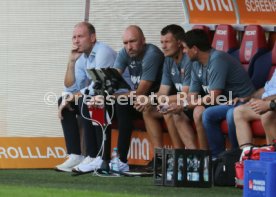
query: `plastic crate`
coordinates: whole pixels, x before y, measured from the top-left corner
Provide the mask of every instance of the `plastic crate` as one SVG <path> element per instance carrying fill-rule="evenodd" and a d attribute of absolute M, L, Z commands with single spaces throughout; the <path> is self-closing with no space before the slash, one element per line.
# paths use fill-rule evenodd
<path fill-rule="evenodd" d="M 243 197 L 275 197 L 276 195 L 276 162 L 262 161 L 261 161 L 248 160 L 244 161 L 245 166 L 244 173 L 244 184 Z"/>
<path fill-rule="evenodd" d="M 265 161 L 276 162 L 276 152 L 261 152 L 260 155 L 260 159 L 261 161 Z"/>

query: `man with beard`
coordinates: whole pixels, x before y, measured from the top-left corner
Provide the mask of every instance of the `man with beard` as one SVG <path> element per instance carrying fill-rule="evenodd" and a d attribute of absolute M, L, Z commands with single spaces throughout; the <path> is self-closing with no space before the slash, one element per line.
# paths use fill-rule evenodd
<path fill-rule="evenodd" d="M 162 53 L 159 48 L 154 45 L 146 43 L 144 35 L 140 27 L 135 25 L 131 25 L 127 27 L 123 34 L 123 40 L 124 48 L 120 50 L 116 59 L 114 66 L 120 73 L 124 72 L 126 68 L 128 68 L 131 79 L 132 86 L 134 87 L 134 91 L 128 92 L 123 94 L 129 98 L 129 101 L 133 101 L 136 96 L 141 95 L 148 95 L 152 92 L 156 91 L 159 87 L 164 57 Z M 132 131 L 133 127 L 132 121 L 137 118 L 141 118 L 141 113 L 135 110 L 133 103 L 129 102 L 125 106 L 125 102 L 121 104 L 117 102 L 115 108 L 117 118 L 118 122 L 118 126 L 119 134 L 117 144 L 120 157 L 119 171 L 128 171 L 129 167 L 127 163 L 127 156 L 130 144 L 131 136 Z"/>
<path fill-rule="evenodd" d="M 183 44 L 184 50 L 187 54 L 192 62 L 192 68 L 191 81 L 188 99 L 186 102 L 182 102 L 182 105 L 172 104 L 168 110 L 173 112 L 177 112 L 180 110 L 194 109 L 193 116 L 200 144 L 202 148 L 207 148 L 208 144 L 213 155 L 215 158 L 224 148 L 221 141 L 221 135 L 223 135 L 220 128 L 220 124 L 221 120 L 225 119 L 228 109 L 232 108 L 235 105 L 218 105 L 226 102 L 230 96 L 230 98 L 239 98 L 239 100 L 243 101 L 249 98 L 254 91 L 254 88 L 248 75 L 239 62 L 230 55 L 222 51 L 218 51 L 212 48 L 207 35 L 203 30 L 195 29 L 186 33 L 183 40 Z M 203 89 L 205 96 L 198 96 Z M 208 138 L 208 143 L 207 142 L 206 133 Z"/>

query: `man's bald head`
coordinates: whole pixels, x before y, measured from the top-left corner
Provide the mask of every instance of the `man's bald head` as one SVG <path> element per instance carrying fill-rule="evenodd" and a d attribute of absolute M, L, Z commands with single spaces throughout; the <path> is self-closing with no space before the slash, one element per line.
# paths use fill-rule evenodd
<path fill-rule="evenodd" d="M 130 57 L 136 57 L 141 55 L 144 49 L 145 43 L 145 38 L 143 32 L 139 26 L 133 25 L 129 25 L 124 32 L 123 37 L 123 43 L 126 51 Z"/>

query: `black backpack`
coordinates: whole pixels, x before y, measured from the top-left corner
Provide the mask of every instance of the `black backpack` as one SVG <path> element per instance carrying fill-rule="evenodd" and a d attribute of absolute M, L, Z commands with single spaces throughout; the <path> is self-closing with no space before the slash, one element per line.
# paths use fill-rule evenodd
<path fill-rule="evenodd" d="M 223 152 L 217 156 L 219 157 L 214 161 L 213 165 L 213 169 L 214 185 L 217 186 L 234 186 L 235 184 L 235 163 L 240 160 L 241 150 L 239 149 L 234 149 L 236 150 L 231 150 Z"/>

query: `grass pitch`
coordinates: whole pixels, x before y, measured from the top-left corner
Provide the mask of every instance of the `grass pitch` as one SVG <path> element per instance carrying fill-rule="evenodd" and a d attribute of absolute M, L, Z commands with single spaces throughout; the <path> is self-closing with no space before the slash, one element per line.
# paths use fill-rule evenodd
<path fill-rule="evenodd" d="M 68 173 L 57 172 L 53 170 L 0 170 L 0 196 L 19 197 L 65 197 L 95 196 L 100 197 L 125 197 L 129 196 L 144 197 L 153 196 L 160 197 L 164 196 L 169 197 L 179 196 L 200 197 L 242 197 L 242 190 L 232 187 L 193 188 L 173 187 L 155 186 L 153 183 L 153 178 L 149 177 L 102 177 L 93 176 L 92 174 L 88 174 L 80 176 L 72 176 Z"/>

